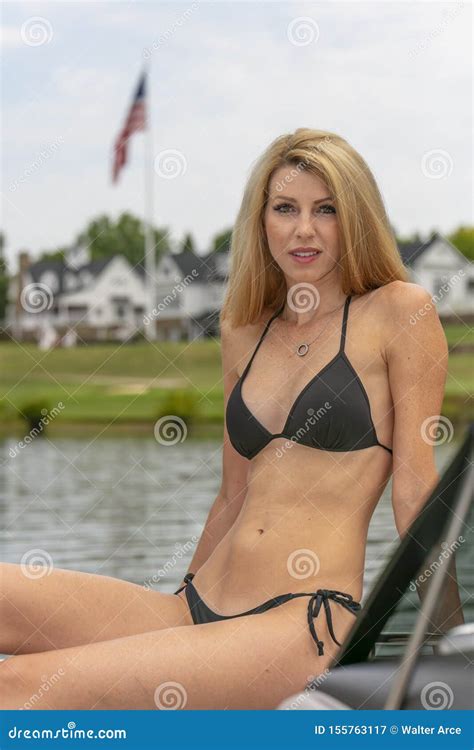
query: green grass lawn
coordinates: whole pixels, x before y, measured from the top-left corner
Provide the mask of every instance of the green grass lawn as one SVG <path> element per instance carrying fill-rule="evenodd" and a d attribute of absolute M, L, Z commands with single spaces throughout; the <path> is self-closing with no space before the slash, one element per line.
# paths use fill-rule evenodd
<path fill-rule="evenodd" d="M 31 344 L 0 343 L 0 401 L 2 418 L 7 421 L 17 416 L 16 412 L 32 400 L 44 400 L 51 408 L 60 402 L 64 403 L 64 408 L 54 422 L 109 422 L 114 419 L 118 422 L 153 422 L 161 413 L 163 406 L 176 391 L 187 391 L 193 398 L 197 420 L 201 422 L 222 422 L 223 400 L 220 347 L 217 341 L 208 340 L 191 344 L 170 342 L 132 344 L 124 346 L 109 344 L 78 347 L 72 350 L 59 349 L 43 353 Z"/>
<path fill-rule="evenodd" d="M 467 345 L 474 347 L 474 327 L 471 325 L 459 323 L 460 324 L 451 324 L 444 326 L 444 329 L 448 344 L 450 347 L 457 344 L 462 346 Z"/>
<path fill-rule="evenodd" d="M 44 353 L 31 344 L 0 343 L 0 421 L 7 425 L 19 419 L 26 404 L 34 400 L 46 403 L 50 409 L 62 401 L 64 407 L 54 421 L 55 429 L 62 424 L 112 423 L 117 426 L 134 423 L 151 423 L 164 413 L 186 413 L 190 405 L 174 400 L 180 392 L 193 403 L 194 423 L 202 425 L 223 424 L 223 393 L 219 342 L 213 339 L 191 343 L 177 342 L 141 343 L 125 345 L 109 344 L 95 344 L 69 350 L 59 349 Z M 443 413 L 452 419 L 464 421 L 469 418 L 469 395 L 474 391 L 473 354 L 464 352 L 451 352 Z M 445 328 L 448 344 L 474 344 L 474 332 L 466 326 L 455 324 Z"/>

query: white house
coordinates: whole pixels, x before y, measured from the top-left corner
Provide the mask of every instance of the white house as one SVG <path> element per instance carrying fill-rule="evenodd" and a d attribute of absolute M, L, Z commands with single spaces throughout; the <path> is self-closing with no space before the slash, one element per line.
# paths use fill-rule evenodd
<path fill-rule="evenodd" d="M 156 275 L 156 311 L 154 317 L 156 321 L 158 338 L 176 340 L 184 338 L 188 340 L 207 335 L 219 336 L 218 316 L 223 300 L 228 271 L 229 253 L 212 253 L 205 256 L 199 256 L 189 250 L 176 254 L 170 253 L 162 257 L 157 264 Z"/>
<path fill-rule="evenodd" d="M 431 294 L 441 319 L 471 316 L 474 315 L 474 265 L 455 247 L 445 238 L 435 232 L 427 242 L 406 244 L 399 247 L 404 264 L 408 268 L 412 281 L 422 286 Z"/>
<path fill-rule="evenodd" d="M 228 276 L 229 251 L 200 256 L 188 250 L 178 253 L 168 253 L 159 259 L 156 269 L 156 296 L 153 311 L 146 311 L 146 277 L 144 268 L 140 265 L 133 267 L 123 255 L 114 255 L 105 259 L 91 261 L 87 247 L 80 246 L 70 249 L 65 260 L 44 260 L 32 263 L 27 253 L 20 253 L 20 270 L 9 284 L 6 328 L 14 338 L 49 342 L 56 337 L 71 341 L 72 330 L 81 341 L 102 340 L 125 340 L 144 330 L 145 323 L 155 325 L 157 340 L 192 340 L 198 337 L 219 335 L 218 321 Z M 441 318 L 474 316 L 474 265 L 448 241 L 437 233 L 427 241 L 400 245 L 400 253 L 413 281 L 424 287 L 432 296 Z"/>
<path fill-rule="evenodd" d="M 125 340 L 145 328 L 146 304 L 145 269 L 140 265 L 133 267 L 125 257 L 118 254 L 105 259 L 91 261 L 87 247 L 75 247 L 70 250 L 64 260 L 44 260 L 32 262 L 27 252 L 20 253 L 20 271 L 10 280 L 5 326 L 14 338 L 21 340 L 59 340 L 73 329 L 82 341 L 99 340 Z M 223 298 L 227 265 L 227 257 L 215 255 L 204 257 L 186 251 L 178 254 L 168 254 L 158 261 L 156 271 L 156 302 L 149 320 L 155 325 L 158 339 L 187 340 L 208 335 L 218 335 L 218 314 Z"/>
<path fill-rule="evenodd" d="M 45 331 L 54 329 L 60 337 L 74 327 L 79 337 L 87 340 L 91 338 L 100 339 L 123 337 L 128 329 L 133 330 L 142 325 L 144 311 L 143 274 L 133 268 L 123 256 L 118 255 L 105 259 L 90 261 L 86 248 L 74 248 L 64 260 L 42 260 L 32 264 L 27 253 L 20 253 L 20 270 L 9 284 L 6 326 L 16 338 L 38 340 Z"/>

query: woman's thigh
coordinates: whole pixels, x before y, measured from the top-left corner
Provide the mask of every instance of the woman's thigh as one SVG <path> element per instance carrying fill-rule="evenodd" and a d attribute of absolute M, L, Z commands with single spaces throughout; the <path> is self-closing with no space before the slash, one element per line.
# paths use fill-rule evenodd
<path fill-rule="evenodd" d="M 35 695 L 35 708 L 79 709 L 274 709 L 282 699 L 304 689 L 308 679 L 325 671 L 337 648 L 330 640 L 324 616 L 318 616 L 316 626 L 318 634 L 325 643 L 325 655 L 319 656 L 306 622 L 306 604 L 299 598 L 261 614 L 178 628 L 174 628 L 58 651 L 14 657 L 0 666 L 0 691 L 9 695 L 7 708 L 20 708 Z M 345 629 L 353 623 L 350 613 L 334 613 L 336 633 L 342 637 Z M 48 677 L 48 689 L 41 693 L 40 685 Z"/>
<path fill-rule="evenodd" d="M 159 592 L 116 578 L 77 571 L 53 568 L 40 577 L 30 574 L 20 565 L 5 563 L 0 565 L 0 653 L 23 654 L 59 649 L 128 636 L 148 631 L 193 624 L 183 592 L 178 595 Z"/>

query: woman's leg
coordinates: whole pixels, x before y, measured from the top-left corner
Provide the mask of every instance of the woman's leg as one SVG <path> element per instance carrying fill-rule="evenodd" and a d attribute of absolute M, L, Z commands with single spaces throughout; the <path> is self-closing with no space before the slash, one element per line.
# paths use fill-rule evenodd
<path fill-rule="evenodd" d="M 317 617 L 318 634 L 325 641 L 325 655 L 319 657 L 306 620 L 307 600 L 296 599 L 264 613 L 204 624 L 168 629 L 57 651 L 13 657 L 0 665 L 0 703 L 3 708 L 75 709 L 274 709 L 282 699 L 304 688 L 309 679 L 324 672 L 338 647 L 330 639 L 324 616 Z M 353 616 L 340 607 L 334 607 L 334 626 L 341 639 L 352 624 Z"/>
<path fill-rule="evenodd" d="M 25 654 L 108 640 L 153 630 L 193 624 L 183 592 L 178 595 L 158 592 L 129 582 L 111 577 L 61 569 L 45 569 L 45 574 L 38 578 L 38 571 L 29 575 L 27 570 L 16 564 L 1 563 L 0 568 L 0 654 Z"/>

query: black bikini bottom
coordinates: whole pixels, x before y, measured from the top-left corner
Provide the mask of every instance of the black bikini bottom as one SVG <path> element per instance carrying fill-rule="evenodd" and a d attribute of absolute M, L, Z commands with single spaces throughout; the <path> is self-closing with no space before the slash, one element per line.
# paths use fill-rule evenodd
<path fill-rule="evenodd" d="M 336 602 L 355 615 L 361 608 L 361 604 L 353 600 L 351 595 L 339 591 L 319 589 L 311 593 L 288 593 L 272 598 L 252 609 L 235 615 L 221 615 L 211 610 L 201 598 L 195 587 L 191 582 L 194 577 L 194 573 L 187 573 L 184 578 L 185 584 L 174 593 L 177 594 L 185 588 L 185 592 L 194 624 L 200 624 L 229 619 L 249 615 L 261 613 L 278 606 L 290 600 L 303 596 L 310 597 L 307 612 L 307 619 L 311 635 L 317 646 L 319 655 L 324 655 L 324 642 L 318 638 L 314 625 L 313 619 L 317 617 L 323 605 L 329 632 L 332 639 L 337 645 L 341 645 L 336 638 L 333 627 L 330 600 Z"/>

